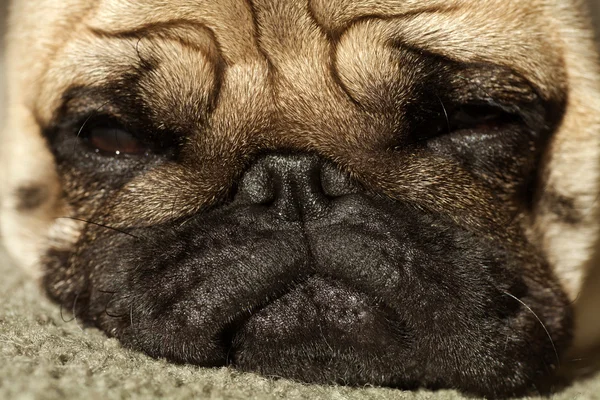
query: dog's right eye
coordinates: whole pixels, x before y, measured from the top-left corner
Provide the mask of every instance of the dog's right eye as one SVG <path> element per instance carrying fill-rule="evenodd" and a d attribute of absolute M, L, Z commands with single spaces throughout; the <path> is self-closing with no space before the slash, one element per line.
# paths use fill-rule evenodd
<path fill-rule="evenodd" d="M 123 154 L 136 155 L 142 155 L 146 154 L 151 150 L 149 146 L 141 140 L 137 138 L 131 133 L 120 127 L 109 126 L 93 126 L 83 132 L 83 138 L 96 152 L 108 155 L 119 155 Z"/>
<path fill-rule="evenodd" d="M 117 157 L 132 160 L 139 157 L 155 156 L 163 158 L 176 158 L 182 137 L 173 132 L 161 130 L 135 120 L 128 120 L 122 121 L 112 116 L 90 116 L 82 122 L 77 123 L 69 128 L 63 128 L 66 134 L 68 130 L 72 134 L 65 137 L 67 143 L 74 139 L 83 145 L 87 150 L 103 158 L 108 157 L 113 158 Z"/>

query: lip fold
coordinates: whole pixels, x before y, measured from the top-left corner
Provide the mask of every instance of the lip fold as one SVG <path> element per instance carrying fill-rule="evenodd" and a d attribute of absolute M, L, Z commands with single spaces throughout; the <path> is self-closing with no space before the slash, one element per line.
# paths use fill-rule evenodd
<path fill-rule="evenodd" d="M 356 362 L 357 358 L 372 359 L 374 364 L 385 358 L 390 362 L 409 345 L 409 336 L 407 328 L 403 323 L 396 320 L 394 313 L 383 304 L 379 304 L 367 295 L 350 289 L 342 284 L 314 274 L 303 283 L 252 313 L 230 325 L 223 333 L 227 341 L 227 364 L 245 370 L 316 382 L 332 382 L 343 383 L 350 378 L 356 381 L 373 382 L 372 376 L 367 377 L 357 370 L 347 376 L 339 371 L 343 368 L 350 370 L 359 366 Z M 282 365 L 283 360 L 294 359 L 293 371 Z M 304 366 L 307 370 L 303 372 L 298 366 Z M 319 370 L 316 377 L 310 375 Z"/>

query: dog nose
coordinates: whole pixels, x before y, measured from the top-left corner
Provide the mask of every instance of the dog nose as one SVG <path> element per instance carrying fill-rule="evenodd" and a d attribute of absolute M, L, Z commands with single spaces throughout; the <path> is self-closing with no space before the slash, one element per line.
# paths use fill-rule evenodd
<path fill-rule="evenodd" d="M 294 154 L 269 154 L 261 157 L 252 164 L 242 176 L 233 203 L 248 205 L 261 205 L 269 207 L 270 211 L 275 213 L 281 218 L 289 221 L 312 220 L 320 218 L 327 213 L 333 199 L 357 192 L 358 187 L 349 176 L 331 163 L 316 155 Z"/>

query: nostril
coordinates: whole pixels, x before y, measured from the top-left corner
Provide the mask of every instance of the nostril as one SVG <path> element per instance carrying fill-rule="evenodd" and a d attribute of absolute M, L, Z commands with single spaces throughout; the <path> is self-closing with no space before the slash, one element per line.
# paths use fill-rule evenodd
<path fill-rule="evenodd" d="M 244 175 L 239 184 L 236 195 L 236 200 L 246 204 L 265 205 L 270 205 L 274 203 L 276 199 L 276 183 L 269 168 L 265 168 L 261 165 L 255 165 Z"/>
<path fill-rule="evenodd" d="M 359 192 L 358 184 L 353 180 L 349 174 L 341 170 L 333 164 L 325 163 L 320 170 L 320 184 L 324 194 L 330 198 L 340 197 Z"/>

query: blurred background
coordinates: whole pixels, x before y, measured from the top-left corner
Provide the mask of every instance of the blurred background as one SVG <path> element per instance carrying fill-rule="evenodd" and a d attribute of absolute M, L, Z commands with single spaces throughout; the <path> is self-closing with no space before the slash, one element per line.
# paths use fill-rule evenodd
<path fill-rule="evenodd" d="M 3 60 L 2 41 L 0 41 L 0 129 L 2 129 L 4 119 L 5 111 L 3 106 L 4 86 L 4 75 Z M 5 29 L 5 19 L 7 12 L 7 0 L 0 0 L 0 38 Z"/>

